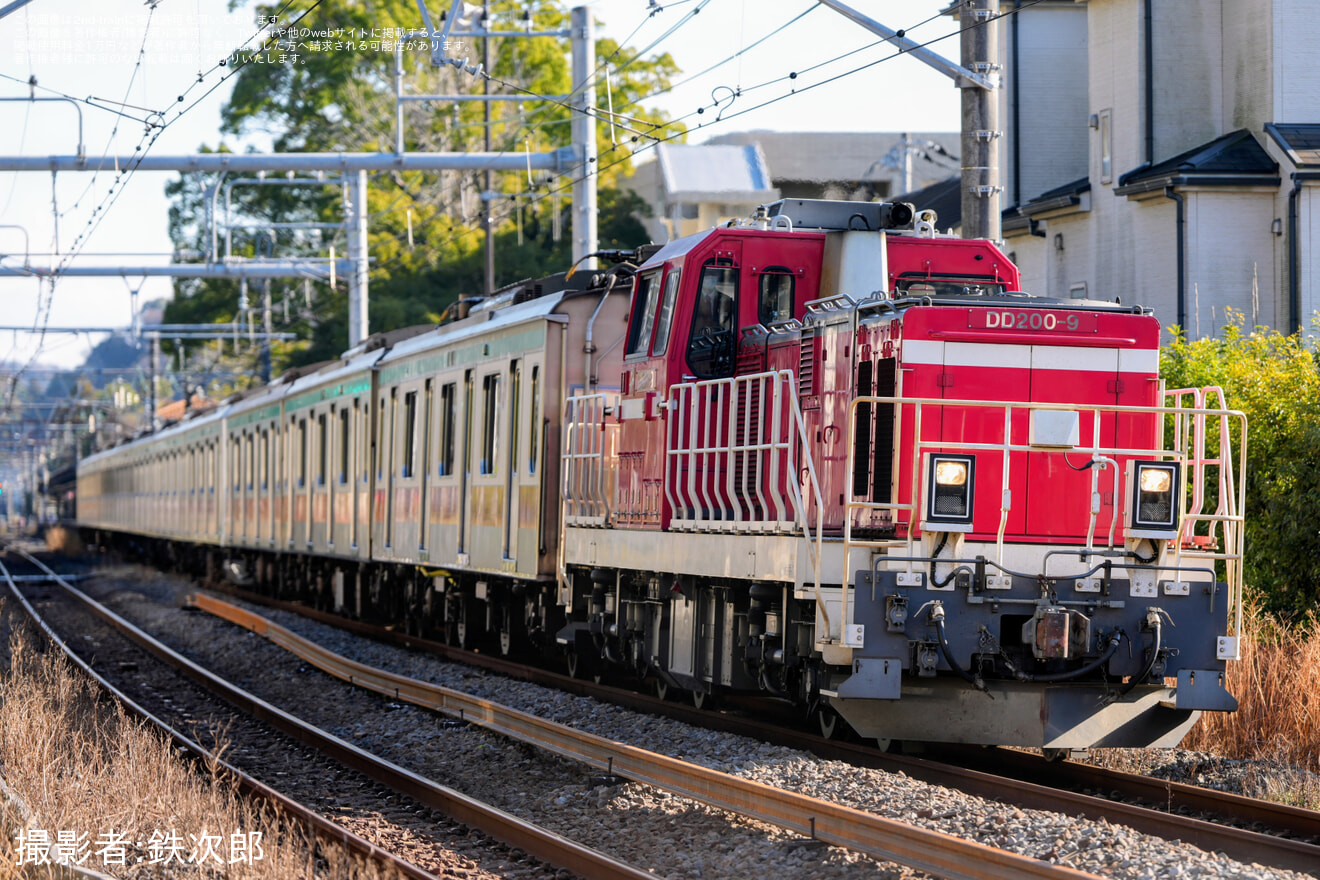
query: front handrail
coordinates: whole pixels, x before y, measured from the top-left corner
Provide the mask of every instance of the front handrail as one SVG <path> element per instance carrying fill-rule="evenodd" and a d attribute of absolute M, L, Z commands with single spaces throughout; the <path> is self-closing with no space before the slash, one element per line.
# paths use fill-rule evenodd
<path fill-rule="evenodd" d="M 998 567 L 1002 568 L 1007 519 L 1011 509 L 1010 464 L 1012 453 L 1089 453 L 1091 460 L 1114 468 L 1117 488 L 1119 458 L 1153 458 L 1179 461 L 1188 477 L 1191 499 L 1185 490 L 1180 497 L 1180 530 L 1172 545 L 1174 568 L 1181 567 L 1183 554 L 1199 560 L 1223 560 L 1237 632 L 1241 631 L 1243 595 L 1242 580 L 1244 533 L 1246 445 L 1246 415 L 1223 407 L 1223 391 L 1217 388 L 1168 391 L 1172 404 L 1164 406 L 1087 405 L 1055 403 L 871 396 L 854 398 L 849 404 L 849 436 L 856 436 L 859 406 L 895 405 L 895 438 L 902 438 L 904 412 L 913 419 L 908 496 L 899 499 L 897 478 L 891 487 L 891 502 L 860 500 L 847 492 L 844 513 L 844 579 L 841 609 L 843 627 L 850 623 L 849 598 L 853 585 L 852 551 L 864 548 L 882 550 L 902 545 L 909 573 L 916 558 L 914 541 L 924 477 L 921 465 L 924 453 L 944 449 L 1001 453 L 1003 457 L 1000 479 L 1001 512 L 995 541 Z M 1013 414 L 1026 413 L 1029 426 L 1031 410 L 1050 410 L 1090 414 L 1092 426 L 1091 445 L 1061 449 L 1014 442 Z M 1002 408 L 1004 416 L 1001 442 L 922 438 L 923 408 Z M 1101 415 L 1147 414 L 1174 421 L 1173 447 L 1166 450 L 1162 430 L 1153 437 L 1158 445 L 1145 448 L 1106 446 L 1100 442 Z M 907 517 L 904 539 L 872 540 L 854 538 L 853 529 L 857 511 L 891 511 L 896 530 L 904 513 Z M 1099 475 L 1093 472 L 1087 542 L 1077 551 L 1086 556 L 1095 556 L 1093 536 L 1099 509 L 1096 497 Z M 1214 512 L 1205 512 L 1207 471 L 1215 469 L 1219 488 Z M 1122 498 L 1116 490 L 1110 524 L 1108 548 L 1112 551 Z M 1219 453 L 1212 458 L 1205 449 L 1211 423 L 1218 428 Z M 849 447 L 846 473 L 855 473 L 855 448 Z M 1199 523 L 1209 531 L 1204 542 L 1192 541 Z M 1232 427 L 1237 425 L 1241 448 L 1232 450 Z M 1204 404 L 1215 397 L 1222 404 L 1218 409 Z M 1223 531 L 1223 551 L 1216 550 L 1219 532 Z"/>

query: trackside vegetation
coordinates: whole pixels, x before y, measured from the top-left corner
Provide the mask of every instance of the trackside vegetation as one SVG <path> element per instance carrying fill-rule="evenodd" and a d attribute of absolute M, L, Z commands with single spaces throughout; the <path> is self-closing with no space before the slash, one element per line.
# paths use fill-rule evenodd
<path fill-rule="evenodd" d="M 1244 331 L 1240 314 L 1234 314 L 1220 337 L 1189 341 L 1180 331 L 1162 353 L 1161 370 L 1168 388 L 1222 386 L 1229 407 L 1243 411 L 1248 419 L 1248 454 L 1246 480 L 1245 581 L 1261 610 L 1299 619 L 1315 609 L 1320 598 L 1320 506 L 1315 500 L 1320 494 L 1320 355 L 1315 337 L 1287 336 L 1266 328 Z"/>

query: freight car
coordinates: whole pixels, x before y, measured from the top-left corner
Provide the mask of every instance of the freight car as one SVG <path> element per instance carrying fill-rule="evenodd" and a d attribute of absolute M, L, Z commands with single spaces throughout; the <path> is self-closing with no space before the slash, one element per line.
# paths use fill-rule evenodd
<path fill-rule="evenodd" d="M 1175 744 L 1202 710 L 1231 711 L 1237 703 L 1223 685 L 1241 615 L 1243 421 L 1214 389 L 1165 390 L 1158 374 L 1160 327 L 1147 309 L 1108 302 L 1048 299 L 1020 293 L 1016 267 L 991 243 L 943 237 L 905 204 L 784 200 L 711 231 L 614 257 L 614 269 L 515 284 L 451 324 L 376 335 L 337 361 L 288 375 L 215 411 L 85 460 L 79 469 L 80 521 L 95 542 L 131 541 L 177 564 L 358 616 L 382 618 L 468 646 L 491 637 L 505 653 L 522 644 L 565 657 L 575 675 L 627 671 L 707 705 L 728 692 L 765 692 L 813 712 L 827 735 L 848 729 L 882 740 L 1018 744 L 1051 749 Z"/>

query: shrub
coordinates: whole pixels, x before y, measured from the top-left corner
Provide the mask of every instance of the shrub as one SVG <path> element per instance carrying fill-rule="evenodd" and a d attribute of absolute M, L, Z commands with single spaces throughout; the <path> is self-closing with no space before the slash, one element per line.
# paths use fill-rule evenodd
<path fill-rule="evenodd" d="M 1315 607 L 1320 595 L 1320 503 L 1320 421 L 1320 374 L 1314 342 L 1261 327 L 1244 334 L 1240 315 L 1225 327 L 1222 337 L 1189 342 L 1180 331 L 1162 353 L 1161 368 L 1169 388 L 1217 385 L 1223 388 L 1229 406 L 1244 412 L 1248 419 L 1244 576 L 1249 589 L 1260 595 L 1264 609 L 1285 614 L 1304 614 Z"/>

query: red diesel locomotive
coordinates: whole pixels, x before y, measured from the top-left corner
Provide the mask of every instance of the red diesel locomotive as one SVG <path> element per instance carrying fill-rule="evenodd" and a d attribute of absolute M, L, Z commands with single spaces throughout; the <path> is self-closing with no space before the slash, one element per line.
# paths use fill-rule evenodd
<path fill-rule="evenodd" d="M 608 395 L 575 397 L 568 408 L 561 602 L 570 614 L 559 640 L 594 662 L 624 664 L 695 694 L 699 703 L 726 690 L 765 690 L 811 707 L 831 733 L 841 717 L 861 735 L 891 740 L 987 742 L 1057 749 L 1176 743 L 1201 710 L 1233 710 L 1222 672 L 1238 647 L 1227 626 L 1240 609 L 1242 417 L 1226 410 L 1216 389 L 1167 391 L 1158 376 L 1160 328 L 1148 310 L 1105 302 L 1044 299 L 1019 292 L 1017 270 L 992 243 L 936 236 L 927 217 L 910 226 L 907 206 L 789 200 L 772 205 L 751 221 L 676 241 L 651 255 L 637 270 L 615 423 L 595 424 Z"/>

